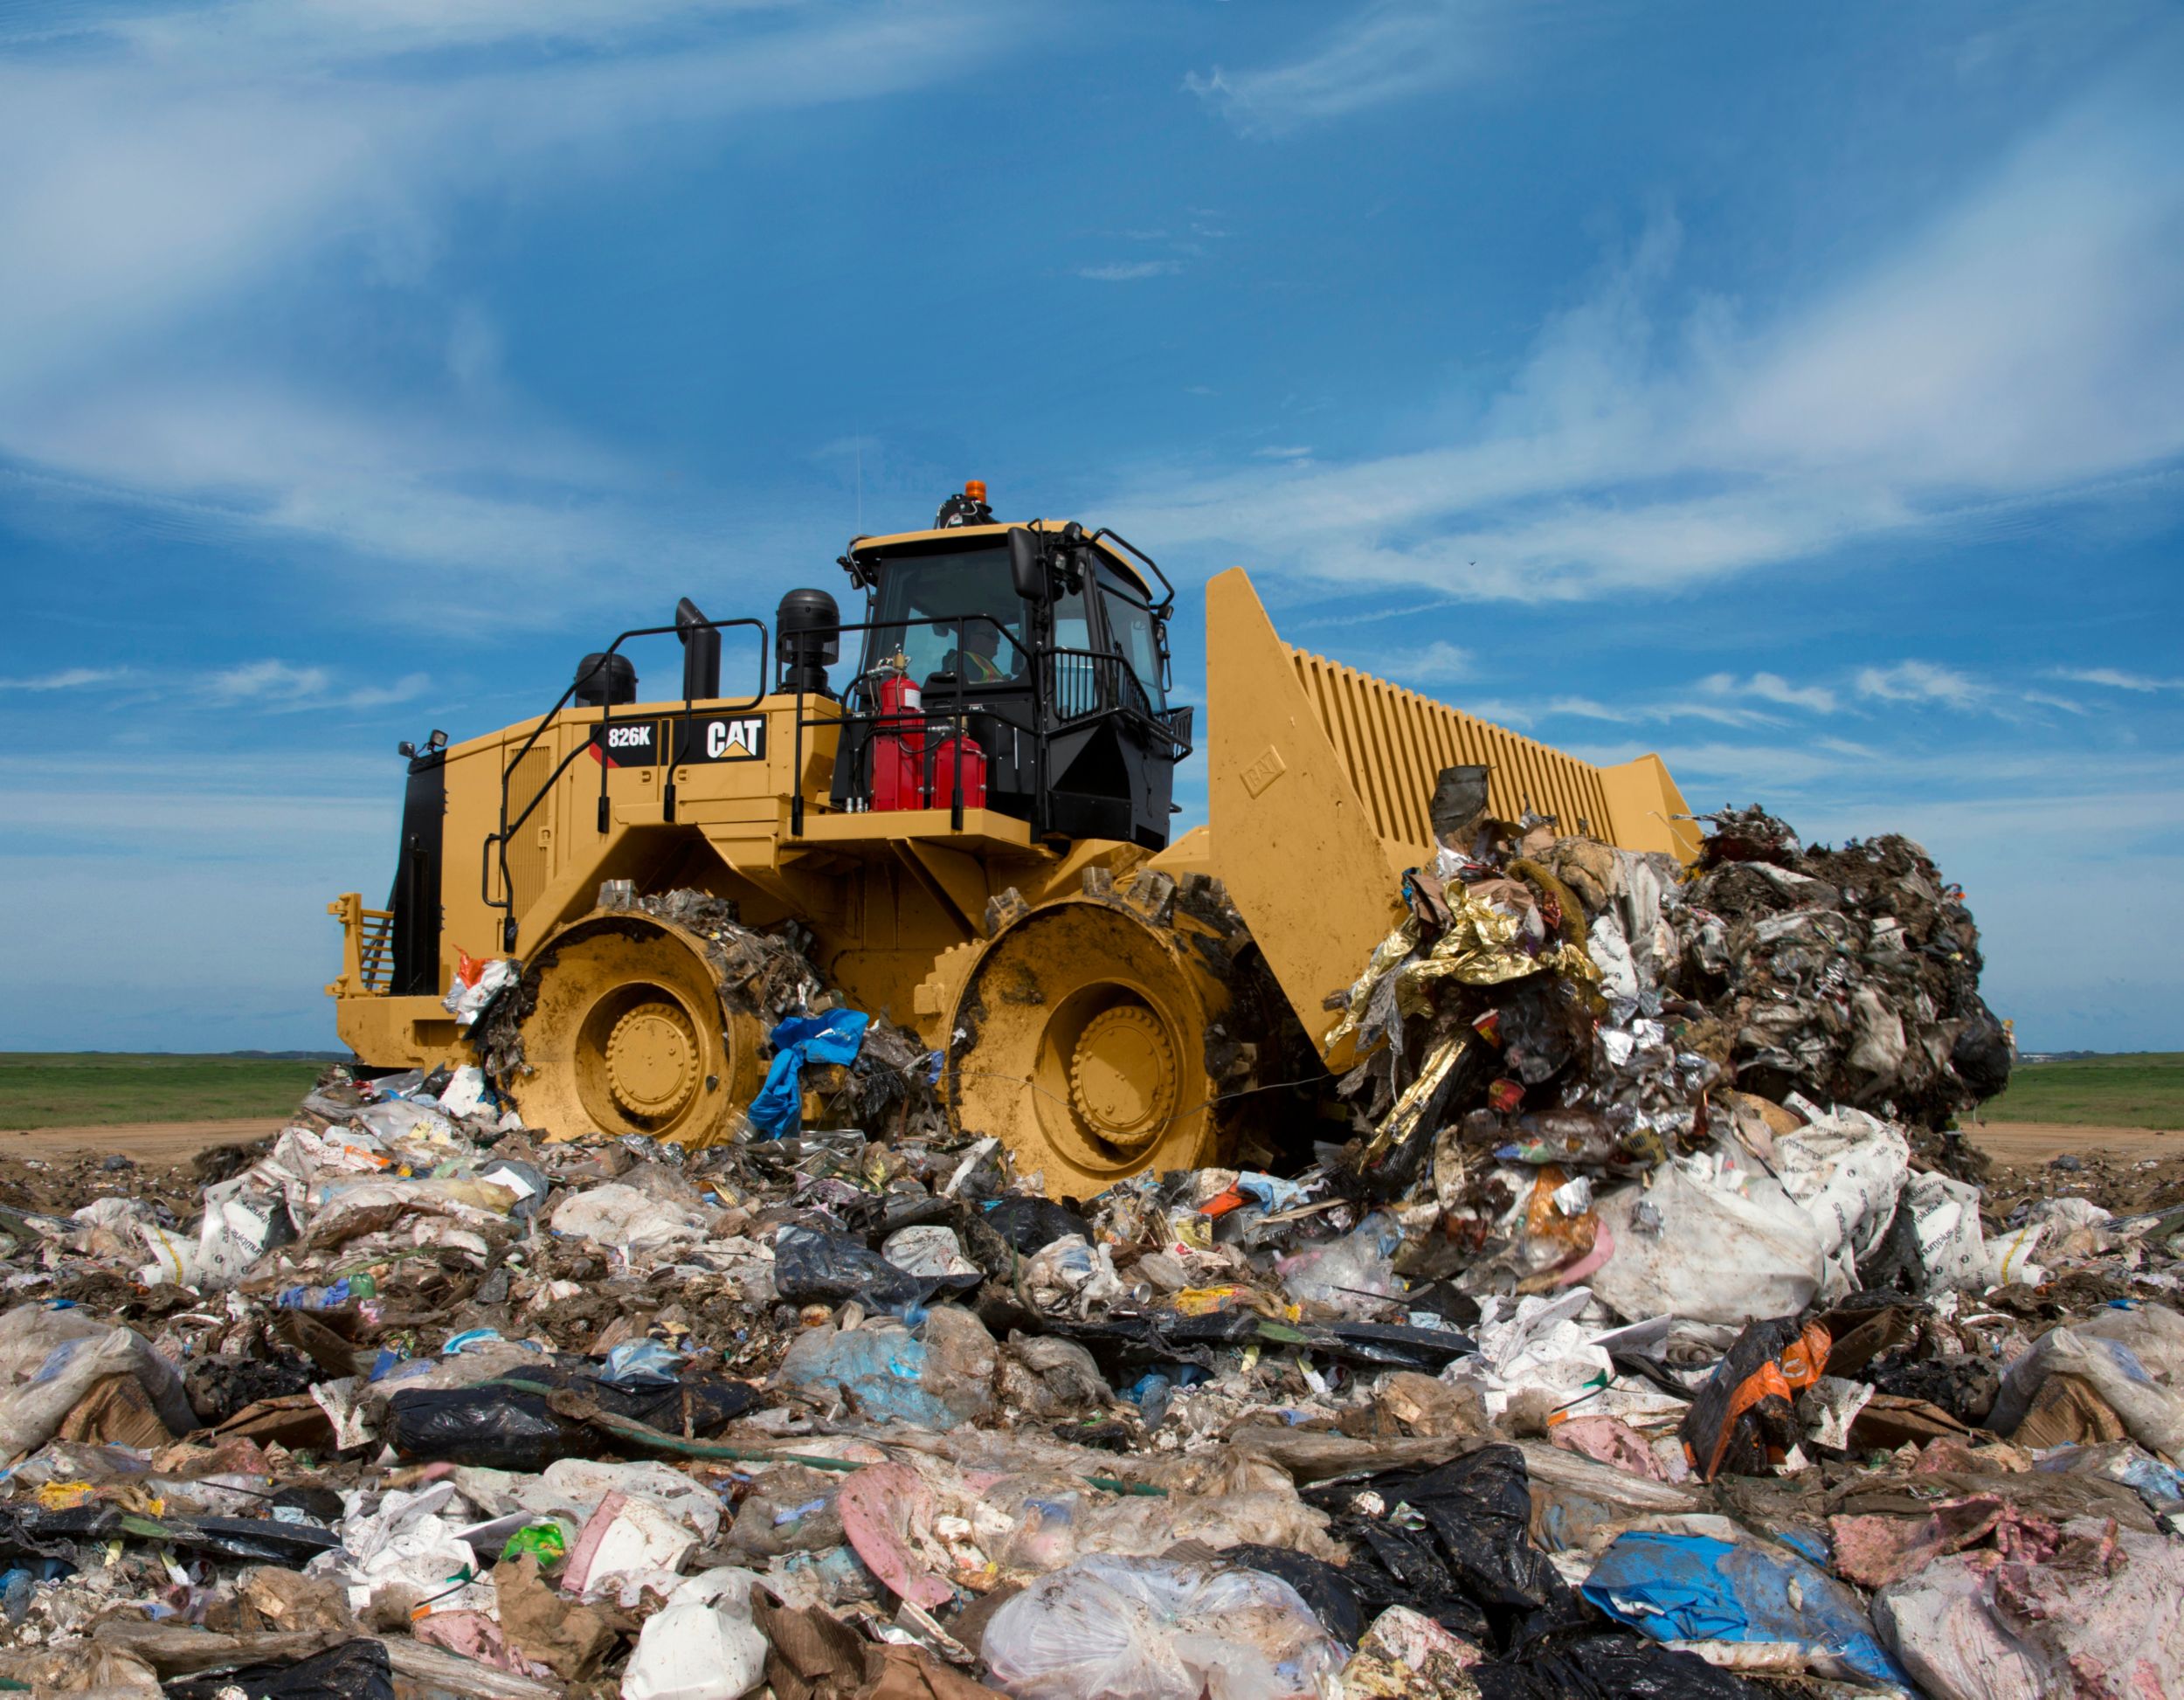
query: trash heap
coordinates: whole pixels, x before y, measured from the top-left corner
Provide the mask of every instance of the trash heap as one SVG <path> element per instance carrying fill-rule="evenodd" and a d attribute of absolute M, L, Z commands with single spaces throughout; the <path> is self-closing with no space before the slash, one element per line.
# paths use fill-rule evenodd
<path fill-rule="evenodd" d="M 931 1095 L 938 1058 L 829 998 L 785 934 L 758 940 L 677 896 L 778 1022 L 776 1074 L 743 1139 L 696 1151 L 639 1138 L 543 1138 L 499 1100 L 521 975 L 485 964 L 451 993 L 491 1066 L 369 1080 L 331 1070 L 276 1139 L 170 1170 L 0 1160 L 0 1678 L 35 1692 L 245 1700 L 434 1697 L 826 1700 L 1281 1700 L 1916 1694 L 1939 1699 L 2184 1693 L 2183 1166 L 2079 1158 L 1993 1176 L 1952 1123 L 2007 1077 L 2007 1039 L 1978 996 L 1978 937 L 1960 895 L 1904 840 L 1811 851 L 1757 809 L 1717 816 L 1697 867 L 1443 807 L 1441 853 L 1404 881 L 1408 914 L 1347 992 L 1330 1141 L 1282 1174 L 1227 1169 L 1137 1177 L 1090 1200 L 1043 1197 L 994 1141 L 950 1135 Z"/>

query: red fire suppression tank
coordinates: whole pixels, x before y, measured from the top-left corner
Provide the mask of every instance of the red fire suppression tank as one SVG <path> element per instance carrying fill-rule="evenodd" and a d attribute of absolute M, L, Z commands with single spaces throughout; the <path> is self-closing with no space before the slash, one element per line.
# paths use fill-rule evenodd
<path fill-rule="evenodd" d="M 950 733 L 939 739 L 934 745 L 932 770 L 933 807 L 951 808 L 955 798 L 957 768 L 957 746 L 960 742 L 960 771 L 964 808 L 983 808 L 986 802 L 987 767 L 986 757 L 977 740 Z"/>
<path fill-rule="evenodd" d="M 922 712 L 922 693 L 908 676 L 906 658 L 897 654 L 892 669 L 877 679 L 879 715 L 870 745 L 872 766 L 871 807 L 874 811 L 914 810 L 927 807 L 924 776 L 927 738 Z"/>

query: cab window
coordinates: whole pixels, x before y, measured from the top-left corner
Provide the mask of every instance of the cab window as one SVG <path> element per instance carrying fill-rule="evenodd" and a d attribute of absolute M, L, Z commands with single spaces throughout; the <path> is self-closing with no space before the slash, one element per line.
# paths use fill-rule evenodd
<path fill-rule="evenodd" d="M 884 664 L 899 648 L 908 659 L 910 678 L 919 681 L 935 674 L 970 673 L 974 678 L 1007 680 L 1023 677 L 1026 608 L 1013 592 L 1006 550 L 990 546 L 976 549 L 892 558 L 885 563 L 864 665 L 867 673 Z M 970 657 L 958 657 L 957 616 L 985 616 L 985 620 L 966 620 L 964 636 Z"/>
<path fill-rule="evenodd" d="M 1144 688 L 1151 707 L 1157 712 L 1165 708 L 1153 616 L 1144 597 L 1110 567 L 1102 562 L 1097 573 L 1111 647 L 1124 659 Z"/>

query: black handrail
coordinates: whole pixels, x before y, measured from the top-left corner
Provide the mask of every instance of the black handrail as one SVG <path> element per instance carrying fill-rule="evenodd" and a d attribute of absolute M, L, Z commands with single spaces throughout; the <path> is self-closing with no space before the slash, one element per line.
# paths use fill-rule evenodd
<path fill-rule="evenodd" d="M 741 712 L 758 705 L 767 695 L 768 628 L 764 621 L 747 618 L 720 620 L 703 620 L 627 630 L 619 634 L 591 671 L 574 678 L 504 767 L 501 777 L 500 828 L 483 841 L 487 858 L 481 866 L 481 898 L 487 906 L 503 909 L 503 950 L 514 951 L 518 927 L 506 852 L 512 834 L 521 828 L 588 743 L 577 745 L 564 756 L 512 822 L 509 818 L 510 790 L 516 769 L 588 679 L 612 680 L 611 660 L 627 640 L 696 630 L 751 629 L 758 638 L 758 690 L 748 699 L 726 704 L 729 712 Z M 604 835 L 611 825 L 605 757 L 608 728 L 614 724 L 613 703 L 602 704 L 594 735 L 602 758 L 597 829 Z M 664 819 L 674 819 L 674 772 L 670 766 L 663 794 Z M 679 726 L 685 737 L 694 715 L 695 700 L 685 694 Z M 494 897 L 488 874 L 497 866 L 501 895 Z"/>

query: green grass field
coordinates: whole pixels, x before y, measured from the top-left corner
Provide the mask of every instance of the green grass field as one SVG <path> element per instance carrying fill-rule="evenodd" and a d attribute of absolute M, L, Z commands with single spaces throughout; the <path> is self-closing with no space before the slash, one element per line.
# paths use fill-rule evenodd
<path fill-rule="evenodd" d="M 2061 1060 L 2018 1066 L 2005 1093 L 1982 1107 L 1980 1116 L 1985 1120 L 2184 1130 L 2184 1053 L 2147 1053 Z"/>
<path fill-rule="evenodd" d="M 0 1129 L 88 1126 L 113 1123 L 186 1121 L 279 1115 L 292 1109 L 325 1067 L 321 1061 L 260 1057 L 208 1054 L 0 1053 Z"/>

